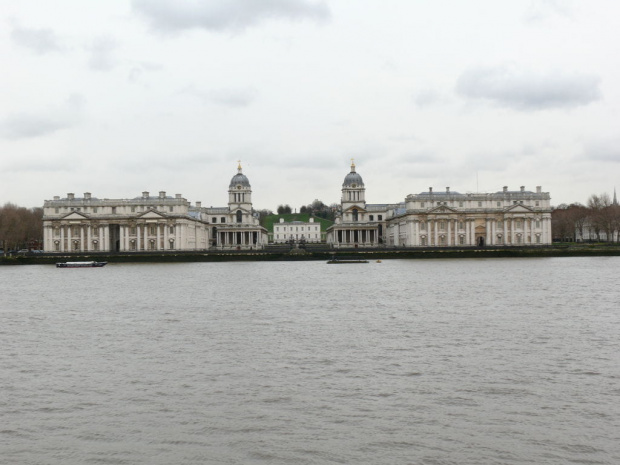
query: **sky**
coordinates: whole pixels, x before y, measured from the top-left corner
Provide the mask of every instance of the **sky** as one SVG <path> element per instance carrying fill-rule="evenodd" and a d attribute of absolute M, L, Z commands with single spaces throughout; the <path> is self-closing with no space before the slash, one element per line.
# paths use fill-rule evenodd
<path fill-rule="evenodd" d="M 0 0 L 0 202 L 35 208 L 58 195 L 91 193 L 97 198 L 134 198 L 143 192 L 177 194 L 206 206 L 226 206 L 228 185 L 240 162 L 252 185 L 254 209 L 275 209 L 282 203 L 297 208 L 318 199 L 328 204 L 340 201 L 342 182 L 353 160 L 365 183 L 367 203 L 394 203 L 421 191 L 493 192 L 540 186 L 551 195 L 553 205 L 587 201 L 588 196 L 620 189 L 620 3 L 616 0 L 433 0 L 54 0 Z"/>

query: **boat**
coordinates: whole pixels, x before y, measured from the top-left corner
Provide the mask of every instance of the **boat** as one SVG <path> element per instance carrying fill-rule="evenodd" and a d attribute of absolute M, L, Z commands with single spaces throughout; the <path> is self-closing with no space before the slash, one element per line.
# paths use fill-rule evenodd
<path fill-rule="evenodd" d="M 366 260 L 361 259 L 345 258 L 338 258 L 334 256 L 329 261 L 328 259 L 327 264 L 346 264 L 365 263 L 370 263 Z"/>
<path fill-rule="evenodd" d="M 86 261 L 82 261 L 78 262 L 60 262 L 56 263 L 56 268 L 75 268 L 96 267 L 101 267 L 105 266 L 108 262 Z"/>

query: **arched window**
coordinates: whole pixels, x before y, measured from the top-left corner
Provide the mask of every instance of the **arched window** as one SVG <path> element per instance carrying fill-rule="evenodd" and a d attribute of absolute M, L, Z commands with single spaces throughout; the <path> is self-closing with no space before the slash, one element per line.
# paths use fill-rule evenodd
<path fill-rule="evenodd" d="M 358 220 L 358 211 L 357 209 L 353 209 L 352 212 L 352 221 L 357 222 Z"/>
<path fill-rule="evenodd" d="M 237 210 L 236 215 L 236 221 L 237 223 L 241 223 L 242 221 L 242 212 L 241 210 Z"/>

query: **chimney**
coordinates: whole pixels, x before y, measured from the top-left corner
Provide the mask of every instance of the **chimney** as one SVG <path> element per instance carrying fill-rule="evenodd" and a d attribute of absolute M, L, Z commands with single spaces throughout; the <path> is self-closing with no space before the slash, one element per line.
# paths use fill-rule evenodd
<path fill-rule="evenodd" d="M 446 187 L 446 193 L 450 193 L 450 187 Z"/>
<path fill-rule="evenodd" d="M 148 199 L 149 197 L 149 192 L 147 191 L 143 191 L 142 194 L 143 199 Z"/>
<path fill-rule="evenodd" d="M 536 189 L 536 193 L 540 194 L 541 192 L 542 194 L 542 188 L 541 186 L 537 186 Z"/>
<path fill-rule="evenodd" d="M 74 193 L 68 193 L 67 196 L 69 200 L 74 200 Z"/>
<path fill-rule="evenodd" d="M 196 201 L 196 208 L 201 208 L 201 201 Z"/>
<path fill-rule="evenodd" d="M 89 192 L 85 192 L 84 195 L 84 199 L 86 200 L 90 200 L 91 198 L 91 193 Z"/>
<path fill-rule="evenodd" d="M 60 200 L 60 197 L 59 196 L 55 196 L 54 195 L 53 200 Z"/>
<path fill-rule="evenodd" d="M 166 195 L 166 192 L 164 191 L 160 191 L 159 193 L 159 197 L 160 199 L 164 199 Z"/>
<path fill-rule="evenodd" d="M 182 198 L 182 194 L 175 194 L 175 198 L 177 199 L 181 199 Z"/>
<path fill-rule="evenodd" d="M 522 192 L 524 192 L 525 186 L 520 186 L 521 193 Z"/>
<path fill-rule="evenodd" d="M 508 186 L 503 186 L 503 192 L 506 193 L 507 193 L 508 189 Z"/>
<path fill-rule="evenodd" d="M 433 189 L 432 187 L 431 187 L 429 187 L 429 193 L 431 193 L 432 195 Z"/>

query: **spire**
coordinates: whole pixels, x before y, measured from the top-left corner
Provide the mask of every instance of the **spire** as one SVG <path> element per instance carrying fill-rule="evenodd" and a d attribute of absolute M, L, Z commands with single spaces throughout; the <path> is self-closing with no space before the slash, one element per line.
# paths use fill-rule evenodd
<path fill-rule="evenodd" d="M 618 205 L 618 202 L 616 193 L 616 189 L 614 186 L 614 192 L 613 203 L 614 205 Z"/>
<path fill-rule="evenodd" d="M 351 158 L 351 172 L 355 172 L 355 169 L 354 158 Z"/>
<path fill-rule="evenodd" d="M 238 160 L 238 173 L 242 173 L 242 169 L 241 162 L 242 161 Z"/>

